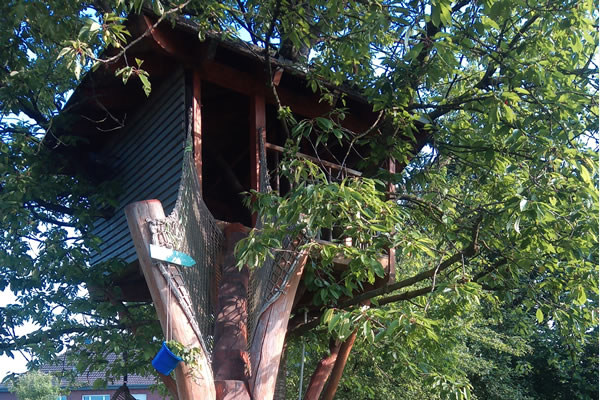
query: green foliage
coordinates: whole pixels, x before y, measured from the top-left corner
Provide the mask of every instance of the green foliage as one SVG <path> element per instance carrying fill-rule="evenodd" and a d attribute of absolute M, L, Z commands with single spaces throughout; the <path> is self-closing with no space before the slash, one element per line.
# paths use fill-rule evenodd
<path fill-rule="evenodd" d="M 18 298 L 0 311 L 0 353 L 10 355 L 19 348 L 33 353 L 41 363 L 67 347 L 78 369 L 105 370 L 105 352 L 130 352 L 129 362 L 112 365 L 108 375 L 119 376 L 125 371 L 146 373 L 161 335 L 152 306 L 144 303 L 96 302 L 97 297 L 121 298 L 111 279 L 125 267 L 118 259 L 90 267 L 90 253 L 99 243 L 89 232 L 102 210 L 111 209 L 119 189 L 113 184 L 92 182 L 68 169 L 65 158 L 42 147 L 42 134 L 67 130 L 70 122 L 61 113 L 69 93 L 88 70 L 121 61 L 135 38 L 126 27 L 127 16 L 147 6 L 166 24 L 182 16 L 199 26 L 199 38 L 218 31 L 226 38 L 243 37 L 293 60 L 307 75 L 307 85 L 337 109 L 311 120 L 295 120 L 290 109 L 278 103 L 278 115 L 291 131 L 281 172 L 294 186 L 283 198 L 272 193 L 256 193 L 253 205 L 266 223 L 238 245 L 239 262 L 254 267 L 280 247 L 284 236 L 304 233 L 313 262 L 306 267 L 305 284 L 313 295 L 313 307 L 322 311 L 321 326 L 310 334 L 313 363 L 330 337 L 344 338 L 356 329 L 360 337 L 337 396 L 341 398 L 553 398 L 540 387 L 542 373 L 552 377 L 554 398 L 589 398 L 597 378 L 593 345 L 598 339 L 598 160 L 597 10 L 591 0 L 552 1 L 541 4 L 519 0 L 429 1 L 205 1 L 120 0 L 87 2 L 13 0 L 0 4 L 0 36 L 3 65 L 0 69 L 0 255 L 1 289 L 10 288 Z M 328 148 L 344 148 L 361 162 L 361 179 L 326 173 L 315 163 L 295 158 L 301 139 L 326 155 Z M 377 123 L 362 133 L 343 128 L 348 98 L 324 83 L 343 86 L 366 97 L 380 117 Z M 396 247 L 396 283 L 361 299 L 356 295 L 384 273 L 380 260 L 391 246 Z M 148 94 L 152 87 L 142 59 L 116 71 L 123 80 L 135 79 Z M 29 335 L 14 337 L 14 328 L 31 321 L 39 328 Z M 337 256 L 351 261 L 340 277 L 331 266 Z M 389 157 L 406 168 L 392 175 L 382 168 Z M 325 246 L 316 242 L 320 234 L 333 231 L 338 239 Z M 63 135 L 60 140 L 70 145 L 77 140 Z M 396 195 L 385 193 L 390 182 Z"/>
<path fill-rule="evenodd" d="M 188 365 L 191 370 L 196 370 L 200 364 L 204 355 L 203 351 L 198 347 L 187 347 L 175 340 L 171 340 L 167 342 L 167 347 L 176 355 L 181 358 L 184 363 Z"/>
<path fill-rule="evenodd" d="M 55 400 L 60 393 L 60 389 L 56 384 L 54 378 L 50 375 L 35 370 L 27 373 L 19 377 L 14 384 L 10 386 L 10 391 L 16 394 L 18 400 Z"/>

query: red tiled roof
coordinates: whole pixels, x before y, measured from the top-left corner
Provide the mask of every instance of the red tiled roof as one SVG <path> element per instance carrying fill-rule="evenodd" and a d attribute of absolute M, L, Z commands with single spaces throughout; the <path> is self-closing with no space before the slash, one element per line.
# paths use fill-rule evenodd
<path fill-rule="evenodd" d="M 74 384 L 80 387 L 92 387 L 95 381 L 99 379 L 106 379 L 105 372 L 103 371 L 88 371 L 76 376 Z M 40 367 L 40 371 L 58 376 L 72 374 L 73 370 L 73 366 L 67 364 L 63 356 L 63 362 L 61 363 L 51 365 L 45 364 Z M 157 380 L 152 376 L 143 376 L 132 374 L 128 374 L 127 381 L 128 386 L 149 386 L 155 384 Z M 123 383 L 123 378 L 115 380 L 107 380 L 107 386 L 121 386 Z M 118 357 L 114 354 L 110 354 L 106 357 L 106 361 L 110 364 L 114 362 Z M 61 386 L 67 386 L 73 383 L 66 379 L 61 379 Z"/>

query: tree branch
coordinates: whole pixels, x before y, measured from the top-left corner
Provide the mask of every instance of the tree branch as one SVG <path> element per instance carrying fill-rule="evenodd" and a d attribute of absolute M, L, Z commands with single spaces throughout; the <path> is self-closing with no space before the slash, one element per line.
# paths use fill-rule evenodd
<path fill-rule="evenodd" d="M 79 227 L 75 224 L 67 222 L 57 220 L 53 218 L 45 216 L 39 213 L 35 210 L 35 207 L 29 204 L 25 204 L 24 207 L 25 208 L 30 211 L 34 218 L 35 218 L 43 222 L 59 226 L 76 228 Z"/>
<path fill-rule="evenodd" d="M 75 333 L 80 333 L 92 331 L 107 330 L 119 330 L 130 329 L 151 324 L 156 323 L 156 320 L 141 320 L 133 323 L 99 326 L 75 326 L 54 330 L 50 329 L 44 330 L 38 330 L 30 334 L 16 337 L 14 341 L 0 343 L 0 351 L 8 351 L 29 346 L 34 345 L 43 341 L 47 341 L 52 338 L 57 339 L 64 335 Z"/>
<path fill-rule="evenodd" d="M 410 286 L 414 284 L 432 277 L 437 273 L 441 272 L 448 268 L 455 263 L 465 258 L 470 258 L 477 254 L 479 250 L 478 239 L 480 226 L 483 218 L 480 214 L 476 219 L 472 231 L 472 243 L 463 250 L 455 254 L 440 264 L 440 265 L 393 284 L 384 286 L 380 288 L 366 292 L 340 304 L 338 308 L 347 308 L 358 304 L 366 300 L 389 293 L 396 290 Z M 430 291 L 430 286 L 425 292 Z M 408 296 L 408 294 L 402 294 L 402 296 Z M 400 300 L 405 299 L 401 296 Z M 408 297 L 409 298 L 417 297 L 416 296 Z"/>

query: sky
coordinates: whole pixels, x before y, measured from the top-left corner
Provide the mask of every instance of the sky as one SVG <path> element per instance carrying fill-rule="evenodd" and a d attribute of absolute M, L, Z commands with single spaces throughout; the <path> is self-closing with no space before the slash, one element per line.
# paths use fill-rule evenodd
<path fill-rule="evenodd" d="M 21 373 L 27 371 L 26 365 L 27 361 L 20 353 L 13 353 L 15 357 L 14 359 L 4 355 L 0 356 L 0 382 L 7 374 L 14 373 Z M 8 288 L 0 292 L 0 307 L 4 307 L 8 304 L 16 302 L 16 297 Z M 33 330 L 33 325 L 26 325 L 17 330 L 17 334 L 24 334 L 32 330 Z"/>

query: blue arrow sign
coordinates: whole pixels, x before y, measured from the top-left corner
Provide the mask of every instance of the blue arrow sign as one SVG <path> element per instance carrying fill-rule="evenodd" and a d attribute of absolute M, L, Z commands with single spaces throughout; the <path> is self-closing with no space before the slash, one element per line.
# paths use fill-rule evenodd
<path fill-rule="evenodd" d="M 187 254 L 171 249 L 151 244 L 150 245 L 150 257 L 153 259 L 170 263 L 180 265 L 186 267 L 191 267 L 196 264 L 195 260 Z"/>

